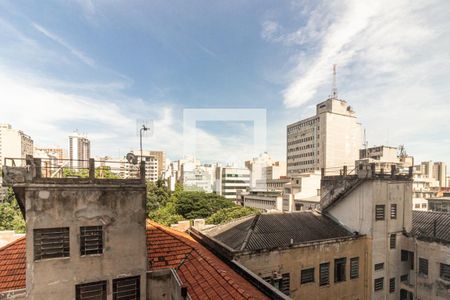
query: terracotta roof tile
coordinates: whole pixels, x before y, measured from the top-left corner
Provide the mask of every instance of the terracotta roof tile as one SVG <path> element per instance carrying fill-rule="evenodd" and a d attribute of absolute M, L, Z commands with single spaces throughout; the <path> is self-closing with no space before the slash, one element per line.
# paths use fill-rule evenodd
<path fill-rule="evenodd" d="M 269 299 L 245 279 L 236 273 L 227 265 L 187 234 L 179 232 L 150 221 L 147 225 L 147 251 L 149 270 L 168 268 L 175 268 L 181 280 L 188 288 L 188 292 L 192 299 Z M 26 258 L 26 241 L 24 236 L 0 249 L 0 292 L 25 288 Z"/>
<path fill-rule="evenodd" d="M 0 249 L 0 292 L 13 290 L 25 288 L 25 280 L 26 260 L 25 237 L 23 237 L 1 248 Z"/>
<path fill-rule="evenodd" d="M 165 268 L 151 263 L 155 253 L 161 254 L 161 249 L 168 249 L 164 254 L 164 259 L 170 263 L 174 268 L 178 268 L 177 272 L 181 280 L 188 288 L 188 292 L 193 299 L 269 299 L 246 280 L 235 272 L 227 265 L 208 250 L 188 235 L 150 221 L 147 226 L 147 243 L 149 259 L 149 270 Z"/>

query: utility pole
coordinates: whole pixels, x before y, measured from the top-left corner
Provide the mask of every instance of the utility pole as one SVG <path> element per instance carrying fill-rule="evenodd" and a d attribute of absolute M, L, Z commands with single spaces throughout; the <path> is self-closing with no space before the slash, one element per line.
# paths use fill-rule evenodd
<path fill-rule="evenodd" d="M 143 154 L 142 139 L 142 135 L 143 131 L 146 131 L 150 129 L 144 125 L 146 124 L 143 124 L 141 128 L 140 129 L 140 158 L 141 158 L 140 160 L 142 163 L 143 159 Z"/>

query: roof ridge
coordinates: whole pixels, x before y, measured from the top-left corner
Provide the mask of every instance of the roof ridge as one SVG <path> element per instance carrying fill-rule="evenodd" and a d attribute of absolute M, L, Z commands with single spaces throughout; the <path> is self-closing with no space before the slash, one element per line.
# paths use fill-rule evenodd
<path fill-rule="evenodd" d="M 240 250 L 244 250 L 248 243 L 248 242 L 253 234 L 255 226 L 259 219 L 261 215 L 260 214 L 256 214 L 258 215 L 255 215 L 254 219 L 253 219 L 248 232 L 241 246 Z"/>
<path fill-rule="evenodd" d="M 2 246 L 1 248 L 0 246 L 0 251 L 2 251 L 10 247 L 10 246 L 14 246 L 17 243 L 26 238 L 25 234 L 24 236 L 21 237 L 8 243 L 7 244 Z"/>

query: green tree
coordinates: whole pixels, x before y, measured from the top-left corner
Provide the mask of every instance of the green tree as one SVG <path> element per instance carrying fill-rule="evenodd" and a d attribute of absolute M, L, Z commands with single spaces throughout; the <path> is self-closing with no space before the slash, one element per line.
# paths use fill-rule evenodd
<path fill-rule="evenodd" d="M 155 182 L 147 182 L 147 212 L 151 212 L 156 210 L 166 205 L 171 199 L 171 193 L 169 188 L 168 188 L 164 179 L 159 179 Z"/>
<path fill-rule="evenodd" d="M 175 203 L 175 207 L 176 213 L 182 216 L 187 219 L 204 218 L 208 217 L 220 209 L 232 207 L 235 205 L 232 202 L 219 195 L 209 193 L 194 191 L 184 191 L 179 193 Z"/>
<path fill-rule="evenodd" d="M 12 189 L 13 188 L 9 188 L 7 194 L 4 199 L 0 204 L 0 230 L 13 230 L 17 232 L 21 233 L 25 232 L 25 222 L 22 215 L 16 198 Z"/>
<path fill-rule="evenodd" d="M 149 218 L 154 221 L 164 225 L 170 226 L 170 224 L 173 224 L 178 222 L 179 221 L 184 220 L 183 216 L 176 214 L 176 209 L 175 211 L 174 203 L 170 202 L 156 210 L 149 213 Z"/>
<path fill-rule="evenodd" d="M 207 224 L 219 224 L 227 222 L 238 218 L 259 213 L 259 211 L 253 208 L 238 206 L 237 204 L 236 206 L 228 208 L 221 209 L 216 212 L 206 219 Z"/>

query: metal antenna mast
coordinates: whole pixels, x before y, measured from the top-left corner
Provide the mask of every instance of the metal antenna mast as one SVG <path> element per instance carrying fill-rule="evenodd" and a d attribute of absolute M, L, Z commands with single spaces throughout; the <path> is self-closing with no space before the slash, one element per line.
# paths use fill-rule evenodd
<path fill-rule="evenodd" d="M 337 99 L 337 95 L 336 78 L 336 66 L 338 65 L 334 64 L 333 65 L 333 78 L 332 95 L 332 99 Z"/>

